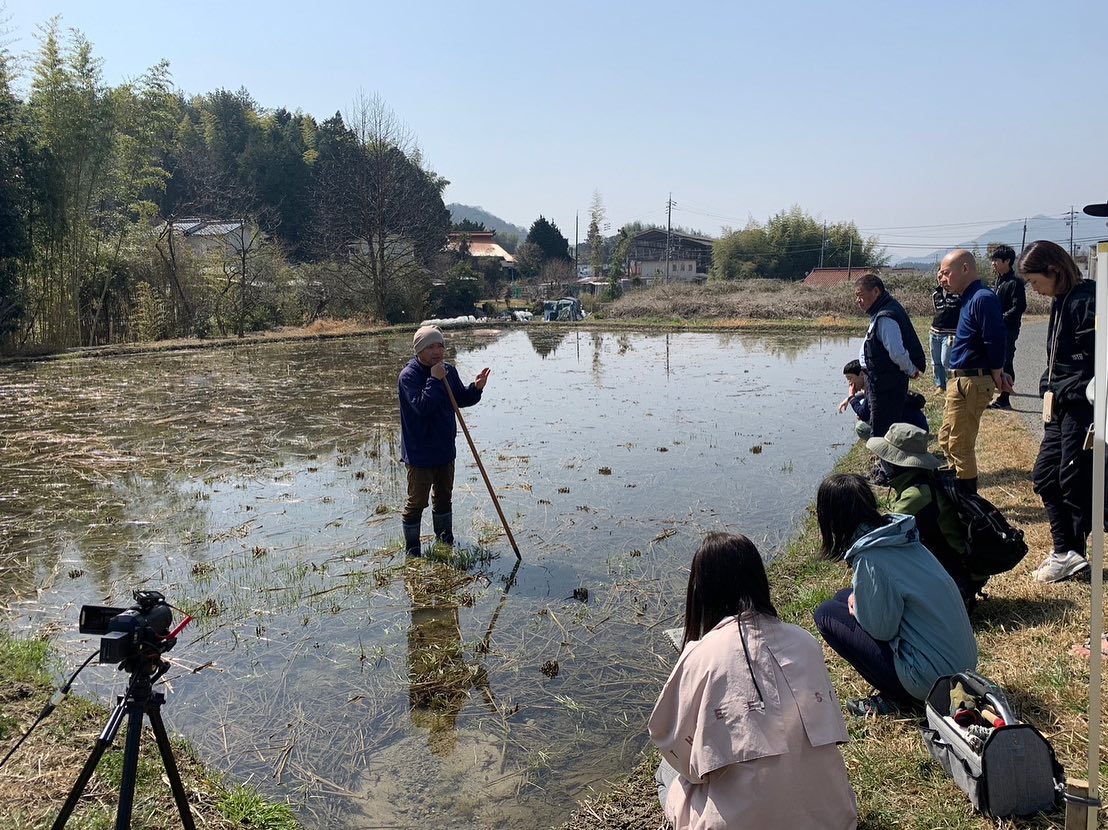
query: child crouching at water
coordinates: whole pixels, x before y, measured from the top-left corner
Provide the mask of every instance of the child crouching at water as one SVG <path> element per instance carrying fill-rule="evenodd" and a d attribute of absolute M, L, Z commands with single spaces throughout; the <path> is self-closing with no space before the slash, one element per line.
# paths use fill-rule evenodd
<path fill-rule="evenodd" d="M 833 691 L 820 646 L 804 629 L 780 621 L 771 600 L 766 571 L 755 545 L 744 536 L 718 533 L 708 535 L 693 558 L 687 592 L 683 651 L 660 696 L 649 721 L 649 733 L 664 758 L 658 770 L 659 795 L 668 819 L 677 828 L 795 827 L 816 830 L 844 830 L 857 826 L 856 804 L 838 745 L 848 739 L 839 703 Z"/>

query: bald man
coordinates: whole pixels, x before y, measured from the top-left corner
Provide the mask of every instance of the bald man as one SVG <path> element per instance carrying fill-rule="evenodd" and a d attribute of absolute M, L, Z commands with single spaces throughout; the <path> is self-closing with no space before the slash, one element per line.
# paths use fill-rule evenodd
<path fill-rule="evenodd" d="M 961 297 L 962 304 L 950 357 L 951 370 L 944 402 L 943 422 L 939 434 L 939 445 L 956 474 L 959 486 L 967 492 L 976 493 L 978 474 L 975 447 L 981 417 L 996 392 L 1012 392 L 1011 378 L 1003 373 L 1007 346 L 1007 335 L 998 297 L 979 280 L 974 254 L 962 248 L 947 253 L 940 265 L 937 278 L 944 289 Z"/>

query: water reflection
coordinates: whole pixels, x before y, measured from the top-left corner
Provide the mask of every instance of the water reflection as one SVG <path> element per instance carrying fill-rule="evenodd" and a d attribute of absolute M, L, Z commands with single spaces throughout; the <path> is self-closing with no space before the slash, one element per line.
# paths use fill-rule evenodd
<path fill-rule="evenodd" d="M 469 655 L 463 642 L 459 614 L 460 603 L 473 604 L 473 596 L 459 590 L 469 580 L 459 580 L 454 573 L 435 574 L 424 569 L 409 569 L 405 575 L 405 585 L 411 599 L 411 621 L 407 636 L 409 685 L 408 697 L 413 725 L 429 732 L 429 745 L 434 755 L 449 755 L 456 747 L 455 723 L 463 707 L 475 690 L 491 701 L 487 672 L 474 655 Z"/>
<path fill-rule="evenodd" d="M 560 328 L 555 329 L 536 326 L 528 326 L 525 331 L 532 348 L 539 357 L 546 358 L 558 349 L 567 336 L 567 332 Z"/>
<path fill-rule="evenodd" d="M 851 429 L 834 411 L 842 364 L 857 351 L 856 342 L 709 334 L 622 334 L 534 327 L 449 334 L 449 346 L 463 378 L 488 364 L 494 371 L 483 401 L 466 419 L 525 559 L 519 566 L 504 538 L 480 477 L 461 439 L 454 497 L 457 535 L 487 539 L 496 557 L 467 571 L 403 558 L 398 548 L 405 472 L 398 458 L 396 375 L 410 355 L 410 335 L 42 365 L 0 373 L 0 582 L 15 626 L 61 630 L 60 646 L 83 655 L 91 645 L 76 636 L 75 609 L 81 602 L 124 603 L 133 587 L 155 588 L 199 616 L 177 648 L 167 722 L 187 736 L 213 766 L 295 802 L 311 826 L 540 826 L 556 822 L 588 785 L 624 770 L 644 743 L 643 725 L 670 657 L 657 633 L 681 613 L 687 562 L 701 535 L 714 528 L 743 531 L 770 552 L 788 535 Z M 115 674 L 85 672 L 109 698 Z"/>

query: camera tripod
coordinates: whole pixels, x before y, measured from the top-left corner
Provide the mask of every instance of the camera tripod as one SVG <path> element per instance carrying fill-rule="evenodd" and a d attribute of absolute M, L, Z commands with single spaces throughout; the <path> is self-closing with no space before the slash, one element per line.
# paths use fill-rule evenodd
<path fill-rule="evenodd" d="M 196 830 L 184 789 L 160 712 L 165 699 L 163 693 L 152 691 L 152 685 L 167 669 L 168 665 L 158 659 L 153 665 L 148 658 L 137 657 L 131 671 L 131 679 L 125 694 L 120 696 L 115 707 L 70 792 L 66 801 L 53 825 L 51 830 L 61 830 L 66 824 L 106 749 L 113 743 L 125 716 L 128 722 L 115 830 L 130 830 L 143 719 L 144 714 L 148 717 L 174 797 L 183 827 L 187 830 Z"/>

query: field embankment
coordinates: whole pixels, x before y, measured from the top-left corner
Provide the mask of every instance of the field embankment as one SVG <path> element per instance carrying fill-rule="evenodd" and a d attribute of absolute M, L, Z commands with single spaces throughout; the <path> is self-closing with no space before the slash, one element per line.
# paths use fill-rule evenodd
<path fill-rule="evenodd" d="M 597 315 L 605 320 L 674 322 L 721 321 L 787 321 L 786 327 L 799 321 L 838 320 L 861 323 L 862 317 L 854 301 L 852 283 L 829 288 L 813 288 L 801 283 L 760 279 L 728 282 L 709 282 L 699 285 L 669 283 L 627 293 L 616 301 L 597 306 Z M 934 312 L 931 295 L 935 285 L 931 279 L 898 277 L 889 279 L 887 286 L 912 316 L 930 318 Z M 1045 313 L 1049 306 L 1040 298 L 1033 298 L 1029 292 L 1029 313 Z"/>
<path fill-rule="evenodd" d="M 1038 448 L 1018 414 L 988 411 L 983 420 L 978 449 L 983 494 L 1024 530 L 1031 551 L 1016 570 L 989 580 L 988 597 L 971 615 L 980 649 L 979 671 L 999 683 L 1022 718 L 1037 726 L 1052 743 L 1063 766 L 1072 777 L 1085 778 L 1089 674 L 1087 662 L 1069 653 L 1072 645 L 1086 640 L 1090 618 L 1089 581 L 1075 580 L 1047 586 L 1034 582 L 1031 574 L 1051 544 L 1042 504 L 1032 490 L 1029 473 Z M 1017 821 L 992 820 L 973 811 L 969 802 L 923 747 L 916 719 L 848 719 L 851 742 L 843 748 L 851 780 L 859 801 L 861 830 L 883 830 L 887 828 L 965 830 L 1064 827 L 1064 812 Z M 850 581 L 846 567 L 818 559 L 815 519 L 810 515 L 792 544 L 771 564 L 770 575 L 775 603 L 783 618 L 814 631 L 810 610 Z M 651 775 L 659 757 L 649 749 L 636 769 L 608 791 L 584 802 L 562 830 L 651 830 L 665 826 Z M 870 690 L 844 661 L 825 647 L 825 653 L 837 692 L 842 700 L 867 694 Z M 836 466 L 839 471 L 863 471 L 869 456 L 860 441 Z M 930 395 L 930 377 L 917 381 L 916 389 L 930 396 L 928 415 L 934 433 L 941 422 L 940 398 Z M 1101 747 L 1101 775 L 1108 773 L 1108 756 Z"/>

